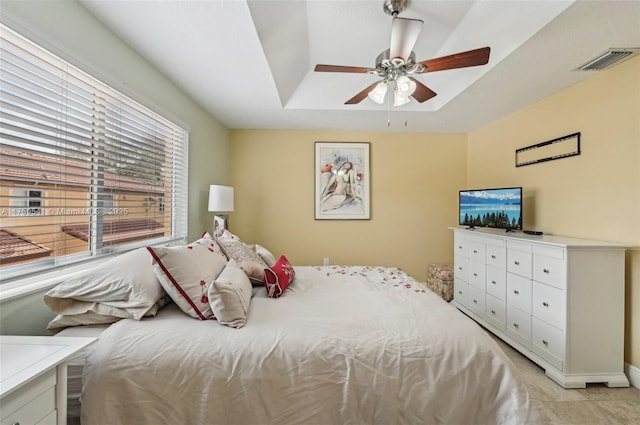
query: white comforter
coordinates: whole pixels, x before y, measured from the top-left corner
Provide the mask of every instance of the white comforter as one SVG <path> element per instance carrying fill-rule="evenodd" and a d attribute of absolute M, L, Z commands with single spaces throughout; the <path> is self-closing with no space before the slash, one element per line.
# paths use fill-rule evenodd
<path fill-rule="evenodd" d="M 529 399 L 512 364 L 491 338 L 474 322 L 397 269 L 373 267 L 296 267 L 296 278 L 280 299 L 267 298 L 264 288 L 255 288 L 247 324 L 244 328 L 234 329 L 212 321 L 198 321 L 184 314 L 173 304 L 160 311 L 156 317 L 138 321 L 126 319 L 114 324 L 102 334 L 87 359 L 82 397 L 82 425 L 233 424 L 525 424 L 530 418 Z"/>

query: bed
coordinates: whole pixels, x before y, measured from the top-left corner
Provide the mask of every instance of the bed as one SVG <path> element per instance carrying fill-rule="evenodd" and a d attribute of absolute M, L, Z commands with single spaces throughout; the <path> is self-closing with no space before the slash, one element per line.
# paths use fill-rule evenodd
<path fill-rule="evenodd" d="M 515 368 L 494 341 L 474 322 L 398 268 L 363 266 L 290 266 L 291 279 L 277 297 L 264 286 L 251 284 L 244 322 L 239 326 L 222 323 L 211 316 L 202 321 L 186 313 L 180 303 L 174 301 L 141 318 L 121 318 L 100 329 L 99 339 L 85 356 L 81 400 L 82 425 L 155 424 L 522 424 L 534 421 L 528 395 Z M 72 325 L 61 332 L 68 336 L 88 328 Z"/>

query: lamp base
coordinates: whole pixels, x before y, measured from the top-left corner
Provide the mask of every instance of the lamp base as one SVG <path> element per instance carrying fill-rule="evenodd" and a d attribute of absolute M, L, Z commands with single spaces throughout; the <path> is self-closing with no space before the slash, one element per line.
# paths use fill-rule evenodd
<path fill-rule="evenodd" d="M 213 234 L 214 238 L 218 238 L 222 236 L 227 226 L 227 216 L 225 215 L 214 215 L 213 222 Z"/>

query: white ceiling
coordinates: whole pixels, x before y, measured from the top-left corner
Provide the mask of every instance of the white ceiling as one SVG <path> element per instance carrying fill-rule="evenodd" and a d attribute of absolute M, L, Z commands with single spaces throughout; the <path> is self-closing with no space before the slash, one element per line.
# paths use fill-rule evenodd
<path fill-rule="evenodd" d="M 79 0 L 97 17 L 230 129 L 320 129 L 374 131 L 463 132 L 472 130 L 591 76 L 593 72 L 573 71 L 577 67 L 610 48 L 640 47 L 640 1 L 531 0 L 410 0 L 401 17 L 423 19 L 424 25 L 414 49 L 416 59 L 420 61 L 487 46 L 491 47 L 490 62 L 483 66 L 423 74 L 415 77 L 437 93 L 436 97 L 421 104 L 414 101 L 401 107 L 378 105 L 367 99 L 356 105 L 344 105 L 345 101 L 378 79 L 367 74 L 314 73 L 316 63 L 374 68 L 378 54 L 390 46 L 391 17 L 382 11 L 383 0 L 110 0 Z"/>

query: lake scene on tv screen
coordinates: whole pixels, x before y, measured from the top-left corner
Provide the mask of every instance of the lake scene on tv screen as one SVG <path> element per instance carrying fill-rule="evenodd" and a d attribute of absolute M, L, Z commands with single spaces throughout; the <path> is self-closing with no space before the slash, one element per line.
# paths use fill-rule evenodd
<path fill-rule="evenodd" d="M 494 189 L 478 190 L 460 191 L 460 207 L 459 211 L 460 215 L 460 224 L 472 227 L 490 227 L 517 230 L 522 229 L 522 217 L 521 198 L 522 192 L 521 188 L 508 188 L 504 189 Z"/>

